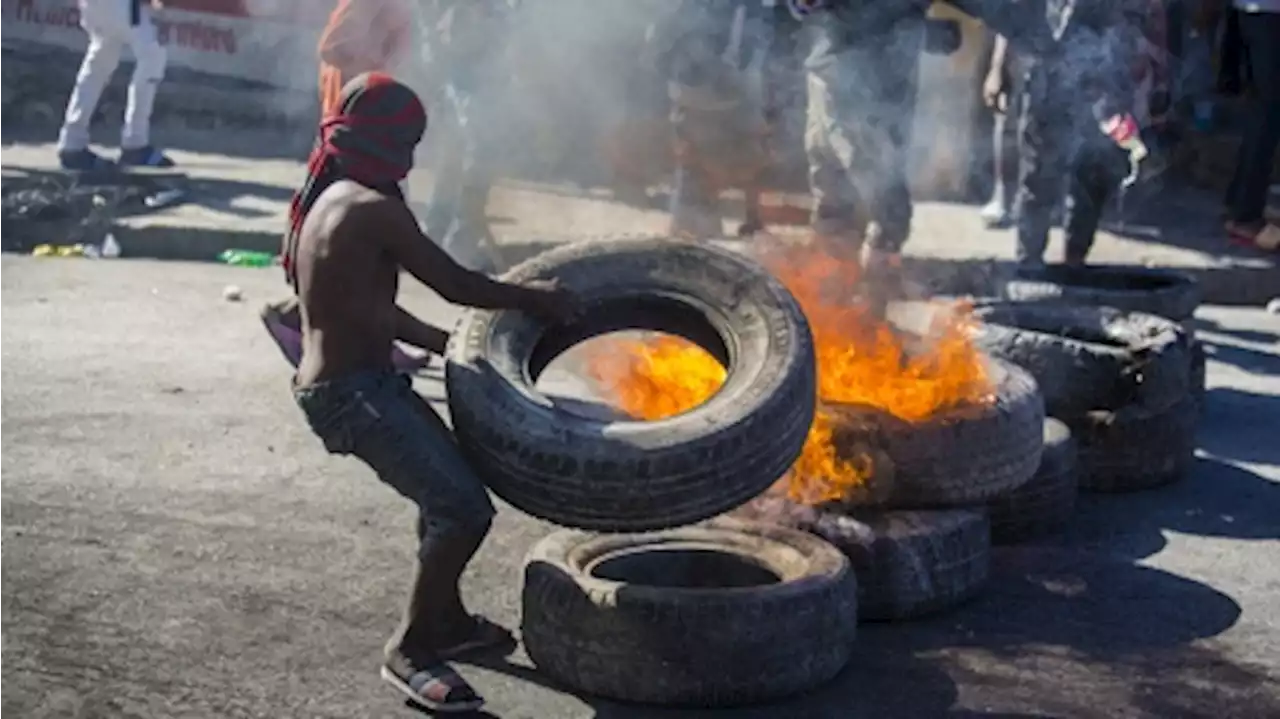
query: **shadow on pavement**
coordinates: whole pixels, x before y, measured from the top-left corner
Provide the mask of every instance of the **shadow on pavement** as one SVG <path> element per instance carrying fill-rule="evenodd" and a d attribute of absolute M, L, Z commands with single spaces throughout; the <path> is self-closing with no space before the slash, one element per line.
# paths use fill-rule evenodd
<path fill-rule="evenodd" d="M 1198 446 L 1213 456 L 1228 458 L 1234 461 L 1273 464 L 1280 462 L 1280 451 L 1275 444 L 1275 417 L 1280 415 L 1280 399 L 1273 395 L 1257 394 L 1235 388 L 1213 387 L 1206 394 L 1205 412 L 1198 435 Z M 1274 377 L 1280 377 L 1280 372 L 1266 372 Z M 1280 493 L 1280 486 L 1274 490 Z"/>
<path fill-rule="evenodd" d="M 1267 678 L 1258 670 L 1235 663 L 1198 644 L 1230 628 L 1241 615 L 1235 600 L 1199 582 L 1091 552 L 1061 547 L 1031 547 L 1001 550 L 994 555 L 990 585 L 979 599 L 948 614 L 903 623 L 863 625 L 851 664 L 834 681 L 810 693 L 779 703 L 722 710 L 664 709 L 579 697 L 594 709 L 597 719 L 728 717 L 762 719 L 784 716 L 842 719 L 849 717 L 1069 717 L 1093 715 L 1094 706 L 1138 705 L 1160 716 L 1180 716 L 1214 706 L 1225 711 L 1220 716 L 1263 716 L 1278 706 L 1265 692 Z M 475 665 L 562 691 L 525 664 L 493 659 Z M 1017 712 L 960 709 L 961 698 L 966 706 L 1002 706 Z"/>

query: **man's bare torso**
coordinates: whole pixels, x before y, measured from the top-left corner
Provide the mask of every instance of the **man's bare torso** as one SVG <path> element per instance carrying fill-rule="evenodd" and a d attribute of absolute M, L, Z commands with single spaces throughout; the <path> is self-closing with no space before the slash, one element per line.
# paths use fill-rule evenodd
<path fill-rule="evenodd" d="M 363 370 L 391 370 L 390 353 L 394 339 L 399 266 L 379 241 L 392 225 L 387 219 L 394 213 L 409 213 L 403 202 L 344 179 L 333 184 L 318 197 L 301 228 L 294 263 L 303 330 L 303 357 L 298 369 L 296 384 L 303 387 Z"/>

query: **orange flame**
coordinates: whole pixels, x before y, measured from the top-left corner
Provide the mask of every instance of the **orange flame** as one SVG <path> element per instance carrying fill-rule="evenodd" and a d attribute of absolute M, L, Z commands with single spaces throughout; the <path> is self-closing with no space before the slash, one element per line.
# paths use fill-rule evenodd
<path fill-rule="evenodd" d="M 811 246 L 771 252 L 763 261 L 793 292 L 809 319 L 815 341 L 820 407 L 799 458 L 776 488 L 794 501 L 812 505 L 848 498 L 874 475 L 874 461 L 863 452 L 847 457 L 836 444 L 837 421 L 821 404 L 857 404 L 879 409 L 908 422 L 920 422 L 950 408 L 992 401 L 992 388 L 981 355 L 970 340 L 971 316 L 966 305 L 937 306 L 930 328 L 917 346 L 907 347 L 903 335 L 885 321 L 872 315 L 864 304 L 852 298 L 851 289 L 858 280 L 858 266 Z M 682 338 L 663 337 L 612 345 L 605 351 L 592 352 L 588 361 L 591 374 L 622 410 L 639 419 L 657 420 L 686 411 L 707 400 L 722 385 L 727 372 L 710 354 Z"/>

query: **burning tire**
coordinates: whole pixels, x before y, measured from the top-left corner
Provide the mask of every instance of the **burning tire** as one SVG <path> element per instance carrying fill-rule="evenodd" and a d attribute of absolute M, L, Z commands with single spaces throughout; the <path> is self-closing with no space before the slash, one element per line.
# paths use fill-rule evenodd
<path fill-rule="evenodd" d="M 1138 267 L 1108 266 L 1076 267 L 1053 266 L 1020 272 L 1019 277 L 1008 282 L 1004 288 L 1004 296 L 1013 301 L 1059 300 L 1074 304 L 1103 306 L 1155 315 L 1177 321 L 1188 319 L 1200 304 L 1200 290 L 1195 280 L 1184 273 L 1165 269 Z"/>
<path fill-rule="evenodd" d="M 922 423 L 910 423 L 886 416 L 880 433 L 886 453 L 895 467 L 891 506 L 899 508 L 962 506 L 980 505 L 1025 483 L 1034 473 L 1040 461 L 1044 412 L 1043 400 L 1031 375 L 1014 365 L 997 360 L 990 366 L 996 390 L 993 403 L 977 407 L 962 407 L 942 413 Z"/>
<path fill-rule="evenodd" d="M 718 515 L 761 493 L 789 468 L 803 447 L 815 411 L 816 375 L 813 343 L 808 323 L 793 296 L 763 268 L 744 257 L 712 247 L 662 238 L 588 241 L 558 248 L 521 264 L 505 275 L 511 281 L 556 278 L 582 298 L 588 310 L 571 326 L 547 327 L 522 312 L 473 310 L 465 314 L 451 340 L 446 373 L 449 406 L 458 443 L 497 495 L 527 513 L 563 525 L 598 531 L 644 531 L 684 525 Z M 648 329 L 680 335 L 705 348 L 729 369 L 722 387 L 703 404 L 660 422 L 607 421 L 578 415 L 558 406 L 534 389 L 535 380 L 552 359 L 584 339 L 623 329 Z"/>
<path fill-rule="evenodd" d="M 1044 447 L 1039 468 L 1030 481 L 1005 496 L 991 502 L 988 506 L 992 541 L 996 544 L 1011 544 L 1046 535 L 1064 527 L 1074 512 L 1079 481 L 1076 444 L 1067 426 L 1058 420 L 1046 417 L 1043 430 Z"/>
<path fill-rule="evenodd" d="M 1034 376 L 1044 397 L 1047 413 L 1056 416 L 1075 416 L 1097 409 L 1113 410 L 1137 402 L 1162 409 L 1179 401 L 1188 391 L 1189 346 L 1179 325 L 1157 316 L 1108 308 L 1054 304 L 994 302 L 979 305 L 974 314 L 983 322 L 974 341 L 990 354 L 1020 365 Z"/>
<path fill-rule="evenodd" d="M 852 517 L 820 510 L 802 526 L 829 541 L 847 555 L 858 577 L 858 613 L 862 621 L 886 621 L 910 619 L 950 608 L 976 595 L 988 579 L 990 551 L 990 523 L 981 510 L 946 510 L 938 511 L 857 512 Z"/>
<path fill-rule="evenodd" d="M 857 621 L 857 582 L 846 558 L 831 545 L 808 533 L 777 526 L 720 519 L 702 526 L 645 535 L 596 535 L 562 530 L 537 543 L 526 561 L 521 634 L 529 656 L 540 671 L 574 689 L 616 700 L 709 707 L 766 701 L 811 689 L 835 677 L 848 661 Z"/>
<path fill-rule="evenodd" d="M 1181 478 L 1190 467 L 1194 459 L 1195 431 L 1198 415 L 1198 402 L 1189 394 L 1172 407 L 1156 410 L 1140 405 L 1131 405 L 1114 412 L 1092 412 L 1077 420 L 1067 420 L 1079 446 L 1080 488 L 1087 491 L 1115 493 L 1150 489 L 1171 483 Z"/>

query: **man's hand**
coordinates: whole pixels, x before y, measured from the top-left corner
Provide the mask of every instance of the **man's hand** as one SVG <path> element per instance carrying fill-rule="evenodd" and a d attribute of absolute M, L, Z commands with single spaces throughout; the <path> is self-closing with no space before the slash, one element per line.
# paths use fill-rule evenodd
<path fill-rule="evenodd" d="M 982 87 L 982 95 L 984 104 L 990 109 L 1003 114 L 1007 111 L 1007 95 L 1003 75 L 999 68 L 994 68 L 987 75 Z"/>
<path fill-rule="evenodd" d="M 165 5 L 164 0 L 150 0 L 150 7 L 154 10 L 158 11 L 164 9 Z"/>
<path fill-rule="evenodd" d="M 529 305 L 524 309 L 545 322 L 561 324 L 574 320 L 581 310 L 581 299 L 555 281 L 536 280 L 524 284 L 523 288 L 529 292 Z"/>

